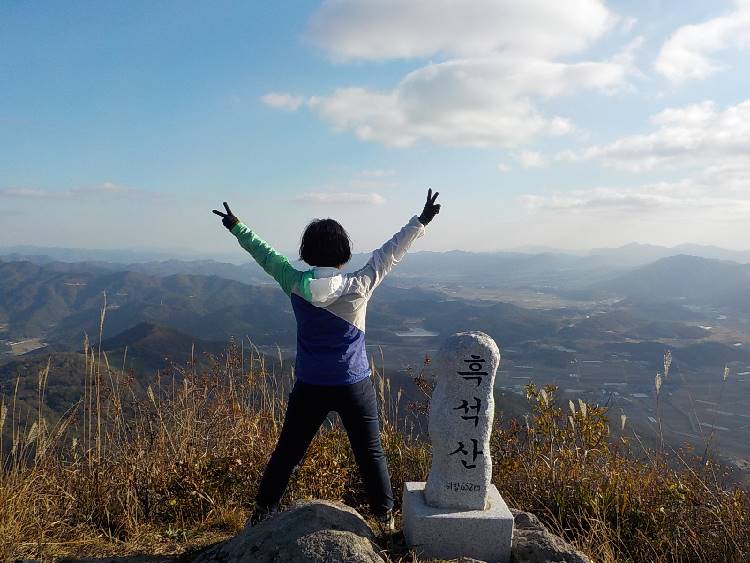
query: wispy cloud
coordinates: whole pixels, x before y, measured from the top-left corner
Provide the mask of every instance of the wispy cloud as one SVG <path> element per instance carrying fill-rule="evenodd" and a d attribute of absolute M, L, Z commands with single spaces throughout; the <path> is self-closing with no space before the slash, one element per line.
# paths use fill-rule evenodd
<path fill-rule="evenodd" d="M 380 194 L 374 193 L 340 192 L 331 191 L 329 192 L 309 192 L 298 195 L 292 198 L 296 202 L 312 204 L 341 205 L 379 205 L 385 203 L 385 199 Z"/>
<path fill-rule="evenodd" d="M 296 111 L 303 103 L 305 99 L 301 96 L 295 96 L 288 93 L 276 92 L 272 92 L 262 96 L 261 101 L 267 105 L 277 109 L 289 111 Z"/>
<path fill-rule="evenodd" d="M 623 137 L 605 145 L 596 145 L 579 152 L 568 151 L 558 154 L 556 159 L 572 161 L 598 160 L 607 166 L 634 171 L 641 171 L 670 168 L 708 166 L 750 166 L 750 99 L 736 105 L 728 107 L 722 111 L 718 110 L 714 102 L 710 101 L 674 108 L 668 108 L 653 116 L 650 121 L 656 128 L 653 132 Z"/>
<path fill-rule="evenodd" d="M 627 33 L 633 30 L 633 29 L 638 22 L 638 18 L 631 16 L 621 20 L 620 27 L 621 31 Z"/>
<path fill-rule="evenodd" d="M 655 64 L 656 71 L 675 83 L 679 83 L 692 79 L 703 79 L 727 67 L 714 57 L 717 53 L 730 49 L 744 50 L 750 47 L 750 0 L 737 0 L 735 11 L 697 24 L 688 25 L 678 28 L 664 43 Z"/>
<path fill-rule="evenodd" d="M 49 190 L 30 187 L 12 187 L 0 189 L 0 197 L 27 199 L 47 200 L 70 199 L 78 199 L 88 197 L 135 197 L 142 195 L 143 191 L 135 188 L 127 187 L 115 184 L 111 182 L 106 182 L 93 186 L 81 187 L 63 190 Z"/>
<path fill-rule="evenodd" d="M 546 159 L 539 152 L 527 150 L 523 150 L 515 155 L 519 163 L 525 168 L 538 168 L 545 167 L 547 164 Z"/>
<path fill-rule="evenodd" d="M 598 161 L 607 166 L 637 173 L 649 171 L 683 170 L 686 176 L 681 179 L 640 184 L 624 187 L 598 187 L 590 189 L 560 191 L 549 194 L 526 194 L 519 199 L 529 210 L 539 212 L 620 213 L 622 217 L 654 213 L 678 215 L 688 224 L 710 214 L 718 220 L 735 218 L 750 219 L 750 143 L 750 99 L 720 111 L 712 101 L 665 109 L 649 118 L 654 130 L 648 133 L 626 136 L 604 145 L 595 145 L 580 151 L 566 151 L 557 155 L 555 160 L 574 161 Z"/>
<path fill-rule="evenodd" d="M 690 212 L 701 214 L 716 212 L 718 216 L 729 217 L 743 216 L 750 218 L 750 193 L 740 187 L 750 184 L 750 169 L 737 169 L 711 168 L 695 176 L 671 182 L 649 183 L 632 187 L 599 187 L 591 189 L 560 192 L 545 195 L 527 194 L 520 197 L 520 202 L 530 211 L 607 212 L 605 211 L 636 213 L 681 213 L 687 218 Z"/>
<path fill-rule="evenodd" d="M 384 177 L 393 176 L 396 172 L 392 169 L 367 169 L 359 172 L 360 176 L 372 178 L 380 178 Z"/>

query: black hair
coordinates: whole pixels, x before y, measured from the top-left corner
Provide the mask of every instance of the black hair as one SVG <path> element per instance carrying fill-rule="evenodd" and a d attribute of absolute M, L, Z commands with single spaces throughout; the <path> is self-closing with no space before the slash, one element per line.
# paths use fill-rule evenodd
<path fill-rule="evenodd" d="M 321 266 L 338 267 L 349 261 L 351 257 L 351 245 L 349 237 L 344 228 L 335 220 L 327 218 L 325 219 L 315 219 L 308 224 L 303 233 L 299 249 L 300 259 L 312 266 Z"/>

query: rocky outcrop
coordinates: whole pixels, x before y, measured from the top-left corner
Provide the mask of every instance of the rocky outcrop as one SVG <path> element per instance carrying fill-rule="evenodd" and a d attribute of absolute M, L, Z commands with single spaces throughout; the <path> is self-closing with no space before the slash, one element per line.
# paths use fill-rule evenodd
<path fill-rule="evenodd" d="M 299 502 L 292 507 L 253 527 L 248 527 L 235 537 L 213 547 L 197 556 L 194 563 L 288 563 L 293 562 L 360 563 L 385 563 L 374 548 L 372 531 L 362 517 L 353 509 L 341 503 L 316 500 Z"/>
<path fill-rule="evenodd" d="M 555 562 L 578 563 L 592 563 L 589 558 L 558 536 L 549 532 L 536 516 L 527 512 L 511 509 L 514 516 L 514 530 L 512 548 L 512 563 L 548 563 Z"/>
<path fill-rule="evenodd" d="M 341 503 L 319 500 L 298 502 L 292 507 L 253 527 L 248 527 L 235 537 L 212 547 L 196 556 L 194 563 L 292 563 L 296 562 L 343 563 L 385 563 L 376 550 L 373 532 L 357 511 Z M 513 538 L 511 563 L 591 563 L 589 558 L 558 536 L 553 534 L 531 513 L 511 509 L 515 524 Z M 475 559 L 462 558 L 460 563 L 485 563 Z"/>

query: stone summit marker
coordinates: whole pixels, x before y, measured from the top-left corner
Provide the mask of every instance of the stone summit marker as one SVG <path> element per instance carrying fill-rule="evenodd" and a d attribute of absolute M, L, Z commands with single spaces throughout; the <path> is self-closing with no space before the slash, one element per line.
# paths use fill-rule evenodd
<path fill-rule="evenodd" d="M 492 467 L 490 452 L 490 437 L 494 415 L 494 380 L 500 357 L 497 345 L 489 336 L 481 332 L 457 333 L 447 339 L 438 352 L 435 363 L 437 383 L 432 395 L 429 420 L 429 433 L 432 444 L 432 463 L 427 482 L 405 482 L 403 496 L 403 528 L 407 543 L 425 557 L 437 559 L 452 559 L 466 556 L 486 561 L 507 563 L 510 559 L 514 518 L 496 487 L 491 483 Z"/>

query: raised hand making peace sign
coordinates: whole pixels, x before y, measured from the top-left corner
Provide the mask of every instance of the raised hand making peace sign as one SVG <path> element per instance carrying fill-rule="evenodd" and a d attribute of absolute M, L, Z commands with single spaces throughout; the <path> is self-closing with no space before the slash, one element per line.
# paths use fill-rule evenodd
<path fill-rule="evenodd" d="M 439 213 L 440 209 L 440 204 L 435 204 L 435 201 L 440 193 L 436 191 L 433 197 L 431 187 L 428 191 L 427 200 L 424 209 L 419 217 L 419 221 L 424 225 L 426 225 Z"/>
<path fill-rule="evenodd" d="M 239 222 L 239 219 L 233 214 L 228 205 L 227 202 L 222 202 L 227 213 L 223 213 L 217 210 L 213 210 L 213 213 L 221 217 L 222 217 L 222 223 L 227 229 L 231 230 L 233 226 Z"/>

